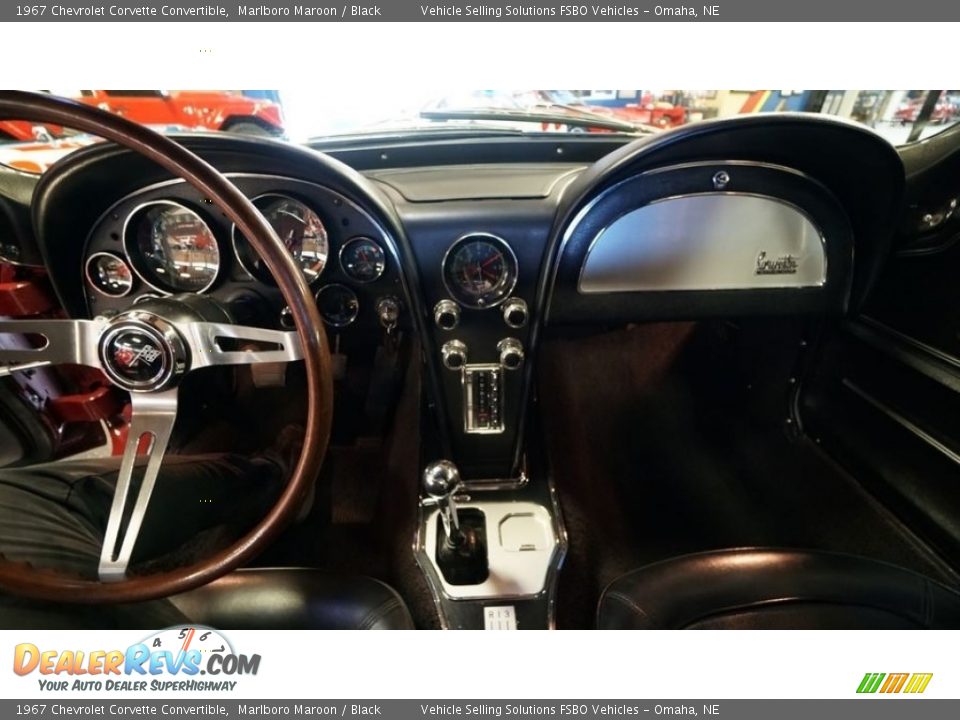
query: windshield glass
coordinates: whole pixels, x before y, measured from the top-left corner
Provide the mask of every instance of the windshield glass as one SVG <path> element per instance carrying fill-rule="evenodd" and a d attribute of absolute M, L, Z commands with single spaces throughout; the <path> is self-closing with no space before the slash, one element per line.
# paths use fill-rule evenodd
<path fill-rule="evenodd" d="M 890 90 L 468 90 L 428 93 L 399 88 L 328 94 L 310 90 L 44 90 L 104 109 L 166 132 L 227 132 L 281 138 L 295 142 L 372 135 L 429 135 L 516 133 L 612 133 L 628 136 L 661 132 L 690 123 L 745 114 L 776 112 L 799 112 L 830 115 L 863 123 L 897 146 L 925 139 L 960 121 L 960 91 Z M 98 139 L 56 126 L 6 120 L 0 122 L 0 163 L 29 172 L 41 172 L 63 156 Z"/>

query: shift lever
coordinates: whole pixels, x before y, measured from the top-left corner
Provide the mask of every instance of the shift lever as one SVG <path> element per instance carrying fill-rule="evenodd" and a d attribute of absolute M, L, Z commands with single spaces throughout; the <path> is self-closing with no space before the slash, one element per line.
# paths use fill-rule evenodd
<path fill-rule="evenodd" d="M 438 460 L 427 465 L 423 474 L 423 483 L 424 491 L 430 496 L 437 507 L 444 526 L 447 543 L 451 546 L 457 546 L 463 543 L 464 537 L 461 531 L 458 513 L 454 499 L 454 495 L 461 487 L 461 480 L 459 471 L 455 464 L 447 460 Z"/>
<path fill-rule="evenodd" d="M 478 508 L 468 507 L 458 510 L 454 500 L 455 494 L 462 489 L 460 473 L 455 464 L 447 460 L 438 460 L 428 464 L 423 473 L 423 490 L 430 497 L 424 499 L 424 504 L 436 505 L 442 523 L 436 524 L 436 540 L 428 538 L 428 542 L 436 542 L 434 556 L 436 565 L 446 582 L 455 585 L 477 585 L 483 583 L 489 576 L 486 534 L 486 523 L 484 513 Z"/>

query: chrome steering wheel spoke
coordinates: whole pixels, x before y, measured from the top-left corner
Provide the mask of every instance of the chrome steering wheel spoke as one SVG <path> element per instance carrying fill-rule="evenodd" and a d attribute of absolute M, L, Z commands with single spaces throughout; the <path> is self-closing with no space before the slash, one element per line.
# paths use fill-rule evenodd
<path fill-rule="evenodd" d="M 104 538 L 99 565 L 100 581 L 113 582 L 124 580 L 170 438 L 177 414 L 177 388 L 154 393 L 131 393 L 132 414 Z M 138 461 L 146 464 L 140 484 L 134 482 Z"/>
<path fill-rule="evenodd" d="M 213 366 L 297 361 L 303 358 L 302 347 L 296 332 L 267 329 L 222 323 L 192 322 L 179 325 L 191 350 L 191 369 Z"/>
<path fill-rule="evenodd" d="M 134 309 L 110 319 L 78 320 L 0 320 L 0 377 L 22 370 L 67 363 L 101 368 L 115 385 L 130 392 L 132 414 L 101 550 L 98 572 L 101 582 L 117 582 L 125 580 L 176 419 L 179 380 L 183 374 L 202 367 L 292 362 L 303 358 L 302 346 L 297 333 L 222 323 L 187 321 L 174 322 L 149 312 Z"/>
<path fill-rule="evenodd" d="M 101 368 L 98 352 L 98 341 L 107 321 L 103 319 L 85 320 L 51 319 L 36 320 L 2 319 L 0 323 L 0 377 L 24 370 L 60 364 L 75 364 Z"/>

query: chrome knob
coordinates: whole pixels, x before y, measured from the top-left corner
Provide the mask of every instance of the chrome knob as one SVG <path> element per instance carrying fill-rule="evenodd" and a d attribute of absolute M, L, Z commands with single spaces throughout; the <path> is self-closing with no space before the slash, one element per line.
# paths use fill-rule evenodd
<path fill-rule="evenodd" d="M 385 328 L 392 328 L 396 326 L 400 315 L 400 305 L 397 299 L 390 296 L 380 298 L 376 306 L 376 311 L 381 324 Z"/>
<path fill-rule="evenodd" d="M 518 340 L 514 338 L 505 338 L 498 343 L 497 348 L 499 353 L 500 363 L 503 368 L 507 370 L 514 370 L 518 369 L 523 365 L 524 359 L 524 351 L 522 343 Z"/>
<path fill-rule="evenodd" d="M 442 360 L 445 367 L 451 370 L 460 370 L 467 362 L 467 346 L 462 342 L 458 340 L 451 340 L 443 344 L 441 350 Z"/>
<path fill-rule="evenodd" d="M 518 329 L 526 325 L 529 315 L 528 307 L 526 303 L 522 298 L 512 297 L 504 303 L 502 310 L 504 322 L 511 328 Z"/>
<path fill-rule="evenodd" d="M 440 499 L 454 494 L 461 484 L 461 478 L 457 466 L 449 460 L 438 460 L 427 465 L 423 474 L 423 487 L 425 492 L 434 499 Z"/>
<path fill-rule="evenodd" d="M 455 464 L 447 460 L 438 460 L 427 465 L 423 473 L 423 489 L 437 507 L 446 533 L 447 542 L 453 545 L 459 544 L 462 540 L 457 509 L 454 500 L 454 495 L 461 486 L 461 479 L 459 471 Z"/>
<path fill-rule="evenodd" d="M 456 303 L 448 299 L 438 301 L 434 308 L 434 319 L 437 326 L 441 329 L 449 332 L 458 326 L 460 317 L 460 308 Z"/>

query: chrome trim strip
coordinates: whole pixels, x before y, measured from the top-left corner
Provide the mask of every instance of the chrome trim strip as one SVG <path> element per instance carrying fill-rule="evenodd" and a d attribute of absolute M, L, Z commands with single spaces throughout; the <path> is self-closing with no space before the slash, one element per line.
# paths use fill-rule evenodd
<path fill-rule="evenodd" d="M 868 393 L 847 378 L 842 380 L 842 385 L 873 407 L 881 412 L 918 438 L 939 452 L 945 457 L 960 467 L 960 455 L 905 417 Z"/>
<path fill-rule="evenodd" d="M 895 329 L 867 315 L 862 315 L 857 318 L 857 322 L 869 327 L 909 346 L 937 360 L 960 370 L 960 358 L 952 355 L 927 344 L 913 337 Z"/>
<path fill-rule="evenodd" d="M 529 478 L 523 470 L 517 478 L 496 478 L 467 480 L 463 481 L 462 485 L 465 490 L 471 492 L 475 492 L 517 490 L 521 489 L 529 483 Z"/>

